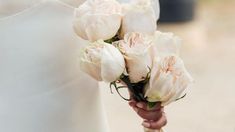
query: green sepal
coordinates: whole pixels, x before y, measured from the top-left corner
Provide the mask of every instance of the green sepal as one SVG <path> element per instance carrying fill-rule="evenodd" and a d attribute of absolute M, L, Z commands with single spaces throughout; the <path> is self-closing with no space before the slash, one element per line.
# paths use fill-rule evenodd
<path fill-rule="evenodd" d="M 111 44 L 116 41 L 117 41 L 121 40 L 118 38 L 118 35 L 115 35 L 115 36 L 107 40 L 104 40 L 104 42 Z"/>
<path fill-rule="evenodd" d="M 149 109 L 151 109 L 156 106 L 157 102 L 147 102 L 147 105 Z"/>

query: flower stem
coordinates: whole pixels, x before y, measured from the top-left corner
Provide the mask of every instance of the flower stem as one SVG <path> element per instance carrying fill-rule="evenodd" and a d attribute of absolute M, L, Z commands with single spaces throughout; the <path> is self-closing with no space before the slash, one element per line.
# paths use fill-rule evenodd
<path fill-rule="evenodd" d="M 146 84 L 139 83 L 135 84 L 131 83 L 129 77 L 127 76 L 122 76 L 120 79 L 126 84 L 133 97 L 133 99 L 137 101 L 138 102 L 146 102 L 146 100 L 143 94 L 144 85 Z"/>

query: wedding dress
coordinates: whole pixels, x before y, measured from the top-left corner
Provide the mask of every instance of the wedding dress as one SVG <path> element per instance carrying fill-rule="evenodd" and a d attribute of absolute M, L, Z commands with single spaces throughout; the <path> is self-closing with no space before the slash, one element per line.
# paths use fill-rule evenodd
<path fill-rule="evenodd" d="M 52 0 L 46 0 L 42 1 L 36 0 L 0 0 L 0 90 L 0 132 L 108 132 L 106 119 L 100 97 L 97 82 L 92 79 L 80 71 L 78 62 L 80 49 L 88 43 L 81 40 L 75 34 L 72 27 L 73 15 L 74 8 L 60 1 Z"/>

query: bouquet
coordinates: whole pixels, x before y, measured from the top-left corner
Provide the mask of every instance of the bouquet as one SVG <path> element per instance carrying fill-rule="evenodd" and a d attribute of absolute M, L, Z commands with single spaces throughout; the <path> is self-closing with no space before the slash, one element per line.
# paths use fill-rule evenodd
<path fill-rule="evenodd" d="M 184 90 L 194 81 L 187 71 L 182 60 L 179 56 L 179 50 L 181 41 L 178 37 L 171 33 L 163 33 L 157 30 L 157 25 L 156 23 L 159 17 L 159 9 L 157 0 L 137 0 L 129 3 L 121 4 L 114 0 L 88 0 L 75 10 L 74 29 L 78 36 L 90 42 L 90 43 L 83 51 L 80 60 L 81 69 L 92 77 L 98 81 L 104 81 L 110 84 L 110 88 L 115 88 L 118 93 L 123 99 L 128 100 L 133 99 L 139 102 L 146 102 L 150 109 L 160 102 L 162 106 L 165 106 L 184 97 Z M 129 98 L 122 95 L 121 89 L 126 89 L 130 94 Z M 145 129 L 145 131 L 154 131 Z"/>

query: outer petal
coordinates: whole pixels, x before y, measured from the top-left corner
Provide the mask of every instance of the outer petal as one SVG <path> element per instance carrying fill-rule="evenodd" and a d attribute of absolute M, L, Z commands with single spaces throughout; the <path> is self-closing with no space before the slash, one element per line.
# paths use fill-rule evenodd
<path fill-rule="evenodd" d="M 145 80 L 148 74 L 149 72 L 150 74 L 150 69 L 152 65 L 151 59 L 149 54 L 147 52 L 146 54 L 129 56 L 126 58 L 127 70 L 128 70 L 127 72 L 129 73 L 129 77 L 132 83 L 135 83 Z"/>
<path fill-rule="evenodd" d="M 170 73 L 165 73 L 160 71 L 160 57 L 157 61 L 156 59 L 153 68 L 151 72 L 151 77 L 149 83 L 149 88 L 146 89 L 146 91 L 145 96 L 148 97 L 148 101 L 153 102 L 161 101 L 162 102 L 171 96 L 171 92 L 173 87 L 171 81 L 172 81 L 172 77 L 168 74 Z"/>
<path fill-rule="evenodd" d="M 81 59 L 80 62 L 80 66 L 82 71 L 83 71 L 98 81 L 102 81 L 102 79 L 100 75 L 101 71 L 101 70 L 100 66 L 88 61 Z"/>
<path fill-rule="evenodd" d="M 133 32 L 134 33 L 129 33 L 125 35 L 124 40 L 122 40 L 118 42 L 118 46 L 123 54 L 124 54 L 126 62 L 126 66 L 127 72 L 132 83 L 136 83 L 142 81 L 146 79 L 147 75 L 150 71 L 150 69 L 152 66 L 152 57 L 150 53 L 150 51 L 152 44 L 152 38 L 149 36 L 141 33 L 137 33 Z"/>
<path fill-rule="evenodd" d="M 154 10 L 151 5 L 143 7 L 140 6 L 142 5 L 125 5 L 123 11 L 124 9 L 124 14 L 122 22 L 121 32 L 120 36 L 122 37 L 126 34 L 132 32 L 139 32 L 153 35 L 157 27 L 156 21 L 157 23 L 157 21 Z"/>
<path fill-rule="evenodd" d="M 152 6 L 155 12 L 156 17 L 157 21 L 160 17 L 160 7 L 159 0 L 151 0 Z"/>
<path fill-rule="evenodd" d="M 156 20 L 158 20 L 160 15 L 160 11 L 159 0 L 130 0 L 133 2 L 140 5 L 151 5 L 155 12 Z"/>
<path fill-rule="evenodd" d="M 162 58 L 157 61 L 155 61 L 154 66 L 151 73 L 151 79 L 150 77 L 149 87 L 146 87 L 146 91 L 145 96 L 147 97 L 148 101 L 152 102 L 161 101 L 163 106 L 167 105 L 172 102 L 173 102 L 178 98 L 181 96 L 184 91 L 193 81 L 192 77 L 189 74 L 185 68 L 183 62 L 179 57 L 173 55 L 174 59 L 175 60 L 172 60 L 172 56 L 167 56 L 167 58 Z"/>
<path fill-rule="evenodd" d="M 156 30 L 154 37 L 154 45 L 155 45 L 154 47 L 157 54 L 163 56 L 173 54 L 177 54 L 178 56 L 180 48 L 181 44 L 181 39 L 173 34 L 174 33 L 164 33 L 157 31 Z"/>
<path fill-rule="evenodd" d="M 188 72 L 184 66 L 183 69 L 183 73 L 181 77 L 180 77 L 178 81 L 176 81 L 175 87 L 176 91 L 175 95 L 171 98 L 162 103 L 163 106 L 164 104 L 164 106 L 169 104 L 173 102 L 182 96 L 182 94 L 194 81 L 194 80 L 190 74 Z"/>
<path fill-rule="evenodd" d="M 117 1 L 113 0 L 88 0 L 78 8 L 75 10 L 74 29 L 77 34 L 77 35 L 86 40 L 93 41 L 95 41 L 101 39 L 106 40 L 111 38 L 116 35 L 120 27 L 121 23 L 121 6 Z"/>
<path fill-rule="evenodd" d="M 107 82 L 112 82 L 118 79 L 124 71 L 125 67 L 125 63 L 124 58 L 119 50 L 114 47 L 113 45 L 107 44 L 106 44 L 105 48 L 102 53 L 101 66 L 101 75 L 103 80 Z"/>
<path fill-rule="evenodd" d="M 86 19 L 82 16 L 78 17 L 80 18 L 75 18 L 73 23 L 73 27 L 76 34 L 80 37 L 85 40 L 88 40 L 88 38 L 85 31 L 86 25 Z"/>
<path fill-rule="evenodd" d="M 92 15 L 91 14 L 87 20 L 88 22 L 89 20 L 89 24 L 88 24 L 86 29 L 85 30 L 88 40 L 93 41 L 99 40 L 100 39 L 107 40 L 111 38 L 116 35 L 120 27 L 121 23 L 121 16 L 117 14 L 112 14 L 114 15 L 96 15 L 96 20 L 92 19 L 95 17 Z M 110 19 L 107 19 L 108 18 Z"/>

